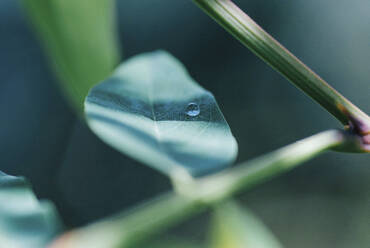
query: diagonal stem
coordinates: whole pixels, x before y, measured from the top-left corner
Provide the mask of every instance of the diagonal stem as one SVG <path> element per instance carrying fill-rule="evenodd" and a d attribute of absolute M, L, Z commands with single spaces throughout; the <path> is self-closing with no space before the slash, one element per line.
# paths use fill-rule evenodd
<path fill-rule="evenodd" d="M 351 125 L 356 132 L 361 135 L 365 135 L 370 133 L 370 117 L 362 111 L 334 89 L 328 84 L 266 32 L 230 0 L 193 0 L 196 4 L 244 45 L 273 68 L 284 76 L 296 86 L 316 101 L 329 112 L 345 125 Z"/>
<path fill-rule="evenodd" d="M 349 142 L 354 142 L 353 137 L 337 130 L 330 130 L 312 136 L 240 165 L 230 170 L 187 183 L 177 185 L 177 192 L 171 192 L 153 201 L 147 203 L 129 212 L 108 218 L 101 221 L 63 235 L 50 247 L 55 248 L 67 248 L 90 247 L 100 248 L 115 247 L 130 247 L 137 244 L 151 236 L 165 230 L 183 220 L 202 211 L 207 207 L 222 201 L 243 190 L 247 189 L 272 177 L 291 169 L 323 152 L 335 147 L 339 147 Z"/>
<path fill-rule="evenodd" d="M 194 197 L 199 199 L 208 204 L 213 204 L 214 202 L 221 201 L 243 190 L 244 191 L 271 178 L 288 171 L 296 167 L 306 161 L 317 156 L 323 152 L 332 149 L 340 149 L 344 146 L 358 146 L 358 140 L 355 136 L 349 135 L 345 132 L 337 130 L 331 130 L 322 132 L 289 145 L 252 160 L 242 163 L 235 168 L 199 179 L 195 183 L 179 187 L 180 193 L 189 197 Z"/>

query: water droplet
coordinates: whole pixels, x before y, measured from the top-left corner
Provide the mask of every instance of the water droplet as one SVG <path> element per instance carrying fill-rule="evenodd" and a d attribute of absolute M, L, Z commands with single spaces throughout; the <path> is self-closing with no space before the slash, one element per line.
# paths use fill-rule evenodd
<path fill-rule="evenodd" d="M 186 112 L 187 115 L 193 117 L 198 116 L 200 112 L 200 108 L 199 108 L 198 104 L 192 102 L 187 105 Z"/>

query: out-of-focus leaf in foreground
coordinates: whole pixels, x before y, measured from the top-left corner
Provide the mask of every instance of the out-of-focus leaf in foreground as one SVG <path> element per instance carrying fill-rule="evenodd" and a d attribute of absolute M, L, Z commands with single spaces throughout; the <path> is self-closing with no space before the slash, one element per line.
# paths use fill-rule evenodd
<path fill-rule="evenodd" d="M 119 52 L 115 29 L 115 0 L 22 0 L 26 10 L 44 44 L 54 68 L 62 82 L 63 89 L 78 111 L 82 113 L 84 99 L 91 87 L 105 78 L 110 74 L 118 63 L 119 59 Z"/>
<path fill-rule="evenodd" d="M 120 151 L 129 155 L 167 174 L 177 173 L 185 170 L 193 175 L 200 175 L 223 168 L 233 162 L 237 153 L 237 144 L 215 100 L 214 96 L 191 79 L 183 65 L 171 55 L 163 51 L 157 51 L 152 53 L 142 54 L 130 59 L 121 65 L 112 76 L 92 89 L 85 101 L 85 111 L 88 123 L 92 130 L 103 140 Z"/>
<path fill-rule="evenodd" d="M 270 231 L 266 228 L 262 222 L 247 209 L 242 209 L 234 202 L 228 201 L 230 202 L 223 203 L 217 206 L 214 212 L 213 221 L 211 228 L 211 248 L 282 248 L 281 244 L 277 240 Z"/>
<path fill-rule="evenodd" d="M 155 248 L 206 248 L 206 247 L 200 244 L 182 240 L 176 239 L 172 239 L 170 240 L 164 240 L 156 241 L 144 244 L 145 245 L 138 246 L 141 248 L 148 248 L 146 247 Z"/>
<path fill-rule="evenodd" d="M 23 178 L 10 176 L 0 172 L 0 247 L 9 248 L 40 248 L 44 247 L 62 231 L 62 225 L 59 219 L 59 217 L 53 205 L 48 202 L 39 202 L 36 198 L 27 182 Z"/>

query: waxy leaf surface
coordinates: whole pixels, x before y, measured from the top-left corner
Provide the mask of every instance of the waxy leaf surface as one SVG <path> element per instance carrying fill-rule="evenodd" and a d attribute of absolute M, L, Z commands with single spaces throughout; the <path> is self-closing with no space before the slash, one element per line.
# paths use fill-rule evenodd
<path fill-rule="evenodd" d="M 186 172 L 194 176 L 202 175 L 225 167 L 233 162 L 237 153 L 237 144 L 212 94 L 200 86 L 191 78 L 182 64 L 167 52 L 160 51 L 135 56 L 123 63 L 112 76 L 92 89 L 85 100 L 85 112 L 88 124 L 95 133 L 103 140 L 123 153 L 131 156 L 140 161 L 169 175 Z"/>

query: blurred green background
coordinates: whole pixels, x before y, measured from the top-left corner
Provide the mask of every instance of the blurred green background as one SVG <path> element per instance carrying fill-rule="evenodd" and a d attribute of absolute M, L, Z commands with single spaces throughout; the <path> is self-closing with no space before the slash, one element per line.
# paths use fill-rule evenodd
<path fill-rule="evenodd" d="M 41 46 L 31 28 L 18 0 L 1 0 L 0 5 L 0 152 L 0 169 L 9 174 L 26 176 L 31 182 L 38 197 L 50 199 L 55 202 L 66 224 L 71 227 L 79 226 L 134 205 L 169 189 L 170 185 L 168 179 L 152 169 L 120 154 L 104 144 L 75 116 L 63 97 Z M 323 130 L 341 126 L 335 119 L 250 52 L 193 4 L 191 0 L 117 0 L 118 32 L 124 58 L 156 49 L 164 49 L 170 52 L 184 63 L 195 80 L 214 94 L 239 144 L 239 161 L 244 161 Z M 272 180 L 240 196 L 240 200 L 256 213 L 286 247 L 370 247 L 370 178 L 369 155 L 342 154 L 333 152 L 315 159 L 289 173 Z M 370 2 L 366 0 L 310 0 L 281 1 L 273 0 L 234 1 L 266 30 L 333 86 L 366 112 L 370 114 L 370 69 Z M 206 237 L 208 214 L 187 222 L 175 229 L 170 235 L 201 241 Z"/>

